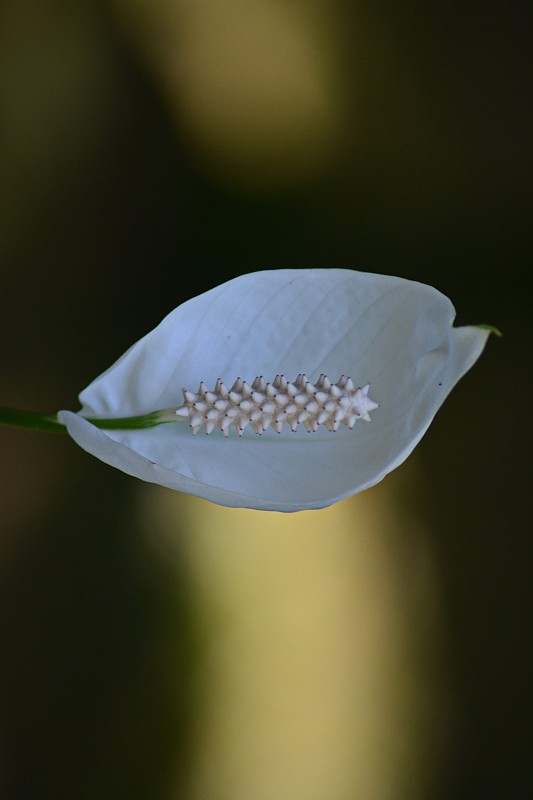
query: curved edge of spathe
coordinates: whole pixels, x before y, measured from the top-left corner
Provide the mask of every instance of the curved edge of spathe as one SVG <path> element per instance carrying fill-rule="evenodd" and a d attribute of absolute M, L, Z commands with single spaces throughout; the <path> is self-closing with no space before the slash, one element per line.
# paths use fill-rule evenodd
<path fill-rule="evenodd" d="M 58 421 L 65 425 L 70 436 L 83 450 L 109 465 L 133 477 L 174 490 L 193 495 L 225 507 L 284 512 L 292 512 L 325 508 L 343 498 L 336 498 L 317 500 L 317 504 L 285 503 L 278 503 L 257 497 L 242 495 L 191 479 L 151 461 L 128 447 L 114 440 L 79 414 L 65 409 L 57 414 Z"/>

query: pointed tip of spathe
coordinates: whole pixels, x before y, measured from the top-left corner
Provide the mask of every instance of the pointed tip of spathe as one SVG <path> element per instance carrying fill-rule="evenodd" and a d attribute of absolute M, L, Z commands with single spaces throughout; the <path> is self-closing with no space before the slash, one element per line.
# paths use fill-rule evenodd
<path fill-rule="evenodd" d="M 475 326 L 479 329 L 487 331 L 495 335 L 496 337 L 501 338 L 504 336 L 503 332 L 495 326 L 487 324 L 479 324 Z"/>

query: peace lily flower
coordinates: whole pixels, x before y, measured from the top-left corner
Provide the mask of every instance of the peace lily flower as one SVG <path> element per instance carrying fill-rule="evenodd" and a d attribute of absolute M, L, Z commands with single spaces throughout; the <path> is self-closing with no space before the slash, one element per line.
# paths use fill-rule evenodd
<path fill-rule="evenodd" d="M 480 356 L 490 331 L 479 326 L 452 328 L 455 313 L 451 302 L 434 288 L 400 278 L 336 269 L 264 271 L 241 276 L 179 306 L 80 394 L 81 412 L 62 411 L 57 415 L 75 441 L 89 453 L 130 475 L 227 506 L 284 511 L 322 508 L 376 484 L 410 455 L 451 389 Z M 151 428 L 101 429 L 115 418 L 139 417 Z"/>

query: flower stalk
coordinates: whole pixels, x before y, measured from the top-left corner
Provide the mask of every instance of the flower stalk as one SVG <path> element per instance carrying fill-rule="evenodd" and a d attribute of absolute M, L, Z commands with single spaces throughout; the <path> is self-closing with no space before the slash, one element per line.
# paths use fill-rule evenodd
<path fill-rule="evenodd" d="M 111 418 L 83 417 L 100 430 L 142 430 L 163 424 L 187 421 L 194 435 L 205 425 L 205 433 L 209 434 L 217 427 L 227 439 L 232 426 L 241 437 L 247 425 L 259 436 L 271 426 L 279 435 L 286 424 L 294 434 L 301 423 L 308 432 L 315 432 L 321 424 L 333 433 L 343 423 L 352 429 L 358 418 L 370 422 L 369 412 L 379 407 L 368 396 L 369 384 L 357 389 L 350 378 L 343 375 L 333 385 L 323 373 L 315 384 L 311 383 L 301 372 L 293 383 L 278 374 L 272 383 L 268 383 L 259 375 L 250 386 L 238 377 L 231 388 L 227 389 L 219 377 L 213 391 L 209 391 L 202 380 L 197 393 L 183 389 L 184 405 L 138 416 Z M 67 427 L 52 415 L 0 407 L 0 423 L 44 432 L 67 433 Z"/>
<path fill-rule="evenodd" d="M 68 433 L 66 426 L 58 420 L 56 416 L 37 412 L 31 412 L 5 407 L 0 407 L 0 424 L 8 425 L 42 432 L 63 433 Z M 117 418 L 85 418 L 96 427 L 103 430 L 136 430 L 150 428 L 169 422 L 178 422 L 178 418 L 171 418 L 163 412 L 155 412 L 145 415 Z"/>

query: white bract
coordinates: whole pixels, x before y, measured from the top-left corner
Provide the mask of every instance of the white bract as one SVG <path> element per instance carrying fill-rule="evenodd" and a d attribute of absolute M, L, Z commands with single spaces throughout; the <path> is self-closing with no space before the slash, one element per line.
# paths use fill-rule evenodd
<path fill-rule="evenodd" d="M 139 478 L 228 506 L 283 511 L 321 508 L 370 487 L 405 460 L 422 437 L 449 392 L 480 355 L 490 332 L 477 326 L 453 328 L 454 309 L 450 301 L 433 287 L 399 278 L 337 269 L 264 271 L 241 276 L 179 306 L 81 393 L 81 412 L 62 411 L 57 417 L 80 446 L 105 462 Z M 120 418 L 147 414 L 165 409 L 164 418 L 177 421 L 141 430 L 101 430 L 84 418 Z"/>

